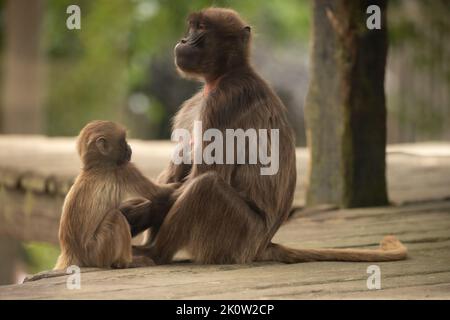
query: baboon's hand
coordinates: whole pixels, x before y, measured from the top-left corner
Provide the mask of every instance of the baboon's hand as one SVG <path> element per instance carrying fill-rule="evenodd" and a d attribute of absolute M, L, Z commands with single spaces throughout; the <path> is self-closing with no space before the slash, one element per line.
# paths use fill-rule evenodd
<path fill-rule="evenodd" d="M 125 217 L 130 225 L 131 233 L 133 237 L 150 227 L 149 218 L 150 213 L 151 201 L 147 199 L 141 198 L 136 198 L 124 202 L 120 205 L 119 209 Z"/>

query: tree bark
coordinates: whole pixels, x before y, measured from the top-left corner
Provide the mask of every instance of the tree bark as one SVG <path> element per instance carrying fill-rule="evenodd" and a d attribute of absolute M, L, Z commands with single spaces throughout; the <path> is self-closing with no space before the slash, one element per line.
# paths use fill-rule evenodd
<path fill-rule="evenodd" d="M 5 285 L 14 283 L 16 279 L 16 268 L 18 263 L 21 259 L 20 254 L 20 244 L 17 240 L 13 238 L 8 236 L 0 230 L 0 285 Z"/>
<path fill-rule="evenodd" d="M 42 98 L 43 94 L 42 63 L 40 48 L 40 30 L 43 13 L 43 0 L 10 0 L 6 2 L 5 48 L 3 81 L 2 110 L 0 130 L 5 133 L 42 133 L 43 125 Z"/>
<path fill-rule="evenodd" d="M 388 44 L 386 18 L 387 0 L 314 0 L 313 5 L 313 41 L 311 55 L 311 78 L 305 108 L 307 131 L 307 141 L 310 152 L 310 164 L 308 176 L 307 205 L 328 204 L 335 204 L 342 207 L 352 207 L 386 205 L 388 202 L 385 171 L 386 113 L 384 85 L 385 70 Z M 381 8 L 381 29 L 368 30 L 366 20 L 369 16 L 366 12 L 367 7 L 374 4 Z"/>

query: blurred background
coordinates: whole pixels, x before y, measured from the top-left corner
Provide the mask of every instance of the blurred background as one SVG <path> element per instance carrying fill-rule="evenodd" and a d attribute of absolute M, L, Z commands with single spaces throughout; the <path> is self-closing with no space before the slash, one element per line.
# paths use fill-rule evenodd
<path fill-rule="evenodd" d="M 185 31 L 185 19 L 188 13 L 212 5 L 232 8 L 240 12 L 253 28 L 254 44 L 252 55 L 255 66 L 272 85 L 288 108 L 299 146 L 305 146 L 303 106 L 308 84 L 308 66 L 311 17 L 311 2 L 306 0 L 284 0 L 280 1 L 238 0 L 113 0 L 1 0 L 0 5 L 0 49 L 1 69 L 0 134 L 41 134 L 51 136 L 75 136 L 86 122 L 95 119 L 107 119 L 120 122 L 129 127 L 130 137 L 142 139 L 170 139 L 170 120 L 182 101 L 191 96 L 201 84 L 181 79 L 177 74 L 173 65 L 172 48 Z M 388 12 L 389 46 L 386 86 L 388 117 L 388 143 L 413 142 L 432 140 L 450 140 L 450 45 L 448 40 L 450 7 L 446 0 L 390 0 Z M 59 251 L 53 246 L 26 242 L 22 247 L 27 272 L 51 268 Z M 66 26 L 66 7 L 75 3 L 81 7 L 81 30 L 68 30 Z"/>
<path fill-rule="evenodd" d="M 310 2 L 306 0 L 288 0 L 263 2 L 256 0 L 197 0 L 193 1 L 173 0 L 98 0 L 94 1 L 54 0 L 8 1 L 2 0 L 0 10 L 0 23 L 2 92 L 0 133 L 38 133 L 52 136 L 75 135 L 86 122 L 93 119 L 108 119 L 122 122 L 130 129 L 131 137 L 147 139 L 168 139 L 170 135 L 169 120 L 182 102 L 198 88 L 199 84 L 178 78 L 173 65 L 172 48 L 185 31 L 185 19 L 188 12 L 212 5 L 230 7 L 239 11 L 253 27 L 254 35 L 253 57 L 255 66 L 272 85 L 289 109 L 299 146 L 305 145 L 303 118 L 303 105 L 308 83 L 308 45 L 311 15 Z M 388 143 L 450 139 L 449 119 L 450 49 L 448 39 L 450 5 L 445 0 L 392 0 L 388 9 L 389 19 L 390 49 L 387 71 Z M 67 30 L 66 25 L 66 9 L 72 3 L 81 7 L 81 30 Z"/>

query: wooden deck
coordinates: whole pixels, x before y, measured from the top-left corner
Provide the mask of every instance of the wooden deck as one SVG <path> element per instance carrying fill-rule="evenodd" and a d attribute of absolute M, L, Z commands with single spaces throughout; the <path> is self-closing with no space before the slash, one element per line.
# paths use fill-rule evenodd
<path fill-rule="evenodd" d="M 67 275 L 34 281 L 19 285 L 0 286 L 0 299 L 291 299 L 394 299 L 450 299 L 450 144 L 428 143 L 426 144 L 390 146 L 388 150 L 388 177 L 390 197 L 394 205 L 390 207 L 360 209 L 298 212 L 276 235 L 274 241 L 295 247 L 374 247 L 385 234 L 396 234 L 409 248 L 409 258 L 405 261 L 386 263 L 374 263 L 381 269 L 381 290 L 369 290 L 366 284 L 368 263 L 327 262 L 295 264 L 261 263 L 249 265 L 217 265 L 205 266 L 182 263 L 165 266 L 119 270 L 89 270 L 81 275 L 81 290 L 70 290 L 66 288 Z M 0 149 L 8 151 L 0 153 L 0 208 L 4 221 L 10 221 L 11 215 L 22 217 L 21 229 L 16 231 L 23 239 L 45 237 L 39 229 L 46 228 L 51 234 L 59 215 L 59 208 L 65 188 L 76 173 L 78 164 L 74 151 L 73 139 L 28 138 L 18 149 L 15 139 L 24 141 L 23 137 L 0 137 Z M 136 163 L 148 176 L 155 176 L 170 157 L 170 144 L 163 142 L 150 142 L 132 141 Z M 296 197 L 296 204 L 302 205 L 307 157 L 305 149 L 297 149 L 299 180 Z M 46 240 L 54 243 L 57 235 L 51 235 Z M 8 204 L 12 199 L 19 199 L 17 206 Z"/>

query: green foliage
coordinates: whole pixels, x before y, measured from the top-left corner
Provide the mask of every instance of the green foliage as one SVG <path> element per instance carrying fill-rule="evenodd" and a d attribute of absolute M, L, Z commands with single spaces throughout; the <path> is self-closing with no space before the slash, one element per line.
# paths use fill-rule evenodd
<path fill-rule="evenodd" d="M 30 242 L 28 243 L 24 243 L 23 246 L 25 252 L 27 267 L 27 272 L 33 274 L 45 270 L 49 270 L 53 269 L 57 259 L 60 252 L 58 247 L 50 244 L 37 242 Z"/>
<path fill-rule="evenodd" d="M 51 41 L 49 45 L 49 54 L 52 59 L 49 72 L 48 120 L 48 133 L 56 135 L 72 135 L 77 133 L 85 122 L 94 119 L 101 119 L 118 120 L 121 107 L 127 87 L 127 69 L 128 31 L 131 23 L 130 16 L 131 6 L 128 1 L 123 0 L 110 2 L 102 1 L 91 2 L 87 8 L 82 6 L 82 30 L 66 30 L 64 21 L 59 18 L 49 21 L 48 29 L 51 34 L 48 38 L 55 39 L 68 37 L 64 40 L 55 42 Z M 50 3 L 50 17 L 61 16 L 61 8 L 59 3 L 54 9 Z M 59 31 L 61 35 L 53 35 Z M 52 10 L 58 10 L 53 15 Z"/>
<path fill-rule="evenodd" d="M 415 61 L 419 67 L 426 67 L 442 57 L 438 56 L 446 51 L 445 47 L 445 42 L 435 38 L 448 33 L 450 26 L 448 18 L 450 14 L 450 7 L 447 0 L 419 0 L 413 1 L 391 0 L 391 4 L 388 12 L 390 16 L 389 19 L 389 27 L 390 45 L 395 48 L 406 45 L 414 48 L 418 51 Z M 424 44 L 432 47 L 433 54 L 428 56 L 421 54 Z"/>
<path fill-rule="evenodd" d="M 388 105 L 391 119 L 395 119 L 401 129 L 399 135 L 413 136 L 416 140 L 428 140 L 441 139 L 446 131 L 446 124 L 449 120 L 448 95 L 450 83 L 450 69 L 447 62 L 450 58 L 450 53 L 446 39 L 450 25 L 450 7 L 447 0 L 391 0 L 389 9 L 390 53 L 395 58 L 391 66 L 397 73 L 399 88 L 390 93 Z"/>
<path fill-rule="evenodd" d="M 309 31 L 309 1 L 303 0 L 265 1 L 255 0 L 242 1 L 236 0 L 197 0 L 193 1 L 177 0 L 116 0 L 112 1 L 102 0 L 48 0 L 43 41 L 48 57 L 49 66 L 47 108 L 47 133 L 51 135 L 75 135 L 87 121 L 94 119 L 106 119 L 126 122 L 127 102 L 128 96 L 142 87 L 143 83 L 148 83 L 151 76 L 148 72 L 149 67 L 154 59 L 172 53 L 172 47 L 185 31 L 185 19 L 189 12 L 212 6 L 230 7 L 239 11 L 252 26 L 256 37 L 263 37 L 275 45 L 282 45 L 289 41 L 306 41 Z M 69 4 L 78 4 L 81 9 L 81 30 L 68 30 L 65 26 L 67 16 L 66 9 Z M 143 115 L 151 123 L 166 118 L 165 113 L 167 108 L 152 97 L 148 97 L 154 107 Z"/>

